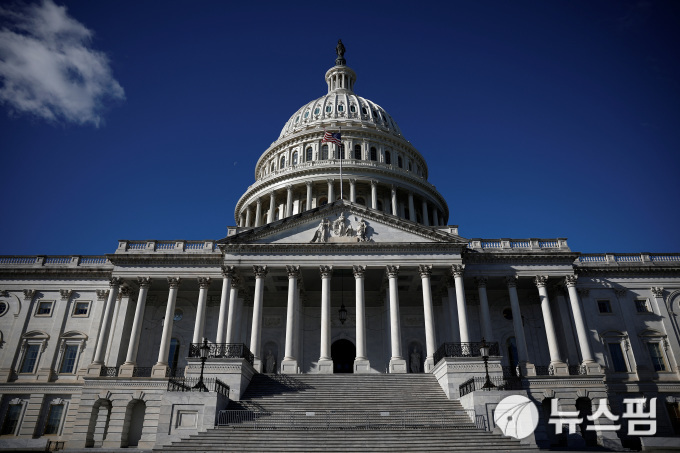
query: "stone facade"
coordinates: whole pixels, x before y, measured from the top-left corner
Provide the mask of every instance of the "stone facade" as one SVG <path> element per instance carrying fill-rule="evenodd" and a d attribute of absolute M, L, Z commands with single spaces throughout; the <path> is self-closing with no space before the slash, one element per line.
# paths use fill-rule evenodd
<path fill-rule="evenodd" d="M 458 398 L 460 384 L 486 372 L 479 356 L 438 356 L 441 344 L 497 343 L 497 353 L 489 359 L 489 374 L 497 378 L 520 372 L 523 393 L 544 409 L 556 397 L 562 409 L 588 411 L 603 397 L 617 411 L 627 396 L 658 397 L 658 435 L 678 435 L 679 368 L 680 254 L 585 254 L 570 250 L 566 239 L 468 239 L 459 235 L 457 226 L 448 225 L 449 207 L 427 178 L 427 166 L 421 154 L 403 137 L 393 118 L 377 105 L 353 93 L 356 74 L 342 63 L 327 72 L 328 94 L 301 107 L 285 125 L 278 140 L 263 153 L 255 169 L 255 180 L 236 205 L 235 224 L 223 239 L 164 241 L 121 240 L 113 254 L 98 256 L 0 256 L 0 448 L 43 447 L 48 440 L 60 440 L 74 448 L 155 447 L 211 427 L 228 400 L 218 393 L 168 392 L 168 376 L 197 377 L 202 370 L 198 349 L 205 338 L 210 348 L 203 375 L 229 385 L 229 399 L 239 400 L 254 373 L 435 373 L 449 398 Z M 610 433 L 568 439 L 573 446 L 586 441 L 617 447 L 630 441 L 625 434 Z M 462 403 L 489 418 L 497 398 L 473 392 Z M 542 447 L 557 442 L 543 418 L 534 439 Z M 324 129 L 342 131 L 342 146 L 324 141 Z"/>

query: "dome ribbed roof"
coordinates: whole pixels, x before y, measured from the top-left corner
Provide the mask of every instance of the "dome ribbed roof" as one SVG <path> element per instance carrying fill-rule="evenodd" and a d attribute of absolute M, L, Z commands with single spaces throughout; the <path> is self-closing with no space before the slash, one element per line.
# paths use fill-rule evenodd
<path fill-rule="evenodd" d="M 297 132 L 313 128 L 324 127 L 333 123 L 340 126 L 348 126 L 371 127 L 401 137 L 401 131 L 392 117 L 379 105 L 354 93 L 353 89 L 356 75 L 352 69 L 343 65 L 337 65 L 327 71 L 325 78 L 328 85 L 328 93 L 323 96 L 304 105 L 295 112 L 285 124 L 279 136 L 279 140 Z"/>

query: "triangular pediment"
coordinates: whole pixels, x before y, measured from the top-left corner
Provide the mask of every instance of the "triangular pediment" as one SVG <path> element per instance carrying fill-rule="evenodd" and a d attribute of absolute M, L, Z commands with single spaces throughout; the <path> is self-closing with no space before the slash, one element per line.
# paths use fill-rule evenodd
<path fill-rule="evenodd" d="M 454 243 L 467 244 L 467 240 L 441 228 L 428 227 L 355 204 L 345 201 L 336 201 L 335 203 L 316 208 L 260 227 L 250 228 L 218 241 L 218 244 L 317 244 L 332 243 L 336 244 L 369 243 Z"/>

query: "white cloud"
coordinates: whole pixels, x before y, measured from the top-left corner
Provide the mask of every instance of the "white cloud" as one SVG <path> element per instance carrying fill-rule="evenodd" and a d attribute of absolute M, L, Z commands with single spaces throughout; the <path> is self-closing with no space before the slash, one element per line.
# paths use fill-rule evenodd
<path fill-rule="evenodd" d="M 102 120 L 102 112 L 107 101 L 125 99 L 124 90 L 114 78 L 106 55 L 90 47 L 93 32 L 67 14 L 66 8 L 55 4 L 50 0 L 45 0 L 41 3 L 27 5 L 13 9 L 0 7 L 0 17 L 7 25 L 0 29 L 0 102 L 9 108 L 10 113 L 17 114 L 24 113 L 43 118 L 51 122 L 66 122 L 99 125 Z"/>

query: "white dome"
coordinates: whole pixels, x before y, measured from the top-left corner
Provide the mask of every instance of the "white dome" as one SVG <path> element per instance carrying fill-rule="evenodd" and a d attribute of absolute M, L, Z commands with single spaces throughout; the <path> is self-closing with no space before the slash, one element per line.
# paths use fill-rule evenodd
<path fill-rule="evenodd" d="M 332 67 L 326 74 L 326 80 L 328 84 L 328 94 L 306 104 L 297 110 L 285 124 L 279 136 L 279 140 L 297 132 L 312 128 L 323 127 L 328 124 L 340 122 L 340 126 L 350 126 L 371 127 L 401 137 L 401 132 L 395 121 L 382 107 L 371 101 L 355 94 L 353 89 L 356 73 L 345 65 Z"/>

